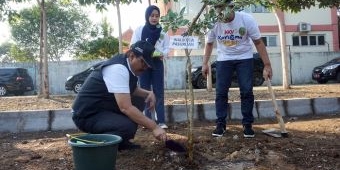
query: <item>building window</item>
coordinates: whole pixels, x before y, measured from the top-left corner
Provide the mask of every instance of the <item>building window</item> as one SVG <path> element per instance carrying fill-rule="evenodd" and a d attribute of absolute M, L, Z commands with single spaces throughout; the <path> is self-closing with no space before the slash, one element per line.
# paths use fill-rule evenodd
<path fill-rule="evenodd" d="M 318 36 L 318 45 L 325 45 L 325 37 L 323 36 Z"/>
<path fill-rule="evenodd" d="M 265 45 L 265 46 L 269 47 L 273 47 L 277 46 L 277 36 L 273 35 L 268 35 L 270 36 L 263 36 L 262 39 Z"/>
<path fill-rule="evenodd" d="M 307 36 L 302 36 L 300 37 L 301 39 L 301 45 L 304 46 L 308 45 L 308 41 Z"/>
<path fill-rule="evenodd" d="M 316 36 L 309 36 L 309 41 L 311 46 L 314 45 L 316 45 Z"/>
<path fill-rule="evenodd" d="M 299 44 L 299 36 L 293 36 L 293 46 L 299 46 L 300 42 Z"/>
<path fill-rule="evenodd" d="M 293 46 L 312 46 L 321 45 L 325 45 L 325 36 L 323 35 L 304 35 L 302 36 L 293 36 L 292 38 Z"/>

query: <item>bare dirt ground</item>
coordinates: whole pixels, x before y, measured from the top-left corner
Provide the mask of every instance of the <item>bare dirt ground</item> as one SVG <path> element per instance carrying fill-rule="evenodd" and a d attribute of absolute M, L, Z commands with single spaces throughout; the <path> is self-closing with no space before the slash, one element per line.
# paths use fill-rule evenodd
<path fill-rule="evenodd" d="M 306 117 L 286 117 L 285 121 L 289 136 L 285 138 L 273 138 L 262 133 L 262 129 L 278 128 L 277 121 L 272 119 L 262 120 L 255 120 L 254 127 L 256 137 L 252 139 L 244 139 L 242 135 L 242 128 L 239 121 L 229 121 L 227 132 L 223 137 L 214 138 L 210 135 L 214 127 L 214 122 L 195 122 L 193 132 L 194 137 L 193 156 L 193 161 L 189 161 L 188 154 L 175 154 L 165 148 L 164 144 L 155 140 L 150 132 L 142 128 L 138 129 L 134 142 L 143 145 L 140 150 L 118 152 L 116 167 L 119 170 L 220 170 L 250 169 L 255 170 L 301 170 L 309 169 L 336 170 L 340 169 L 340 110 L 338 114 Z M 79 133 L 77 130 L 68 131 L 21 133 L 17 134 L 9 133 L 0 133 L 0 170 L 68 170 L 73 169 L 72 149 L 68 144 L 65 134 Z M 0 111 L 14 110 L 70 108 L 74 96 L 51 96 L 51 99 L 40 99 L 30 96 L 22 97 L 6 97 L 0 98 Z M 289 90 L 283 90 L 279 87 L 274 88 L 277 99 L 298 98 L 340 97 L 340 84 L 329 84 L 327 85 L 295 86 Z M 168 134 L 170 138 L 187 145 L 187 139 L 188 127 L 187 123 L 169 124 Z M 195 102 L 213 102 L 215 92 L 208 92 L 198 89 L 195 93 Z M 184 94 L 180 92 L 167 92 L 165 97 L 168 104 L 172 104 L 184 101 Z M 256 88 L 254 92 L 256 100 L 268 100 L 270 96 L 265 88 Z M 230 94 L 230 101 L 239 101 L 238 90 L 234 89 Z"/>

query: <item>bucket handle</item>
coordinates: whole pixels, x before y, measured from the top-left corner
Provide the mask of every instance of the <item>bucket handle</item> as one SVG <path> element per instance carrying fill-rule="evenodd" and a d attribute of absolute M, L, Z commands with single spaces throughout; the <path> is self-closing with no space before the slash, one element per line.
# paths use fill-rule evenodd
<path fill-rule="evenodd" d="M 70 139 L 75 139 L 82 142 L 88 143 L 92 144 L 90 143 L 95 144 L 102 144 L 106 142 L 99 141 L 87 140 L 79 138 L 77 137 L 82 135 L 86 133 L 78 133 L 80 134 L 76 134 L 70 135 L 72 134 L 66 134 L 66 138 L 67 137 Z"/>

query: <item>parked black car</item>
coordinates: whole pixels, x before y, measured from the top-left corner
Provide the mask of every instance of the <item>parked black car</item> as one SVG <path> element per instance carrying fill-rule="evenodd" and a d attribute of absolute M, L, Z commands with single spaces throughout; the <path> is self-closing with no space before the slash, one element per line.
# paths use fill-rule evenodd
<path fill-rule="evenodd" d="M 264 65 L 258 53 L 254 53 L 253 55 L 254 59 L 254 78 L 253 80 L 254 86 L 260 86 L 263 84 L 264 80 L 263 75 L 263 71 Z M 200 66 L 192 69 L 192 83 L 193 87 L 198 89 L 202 89 L 206 88 L 207 84 L 206 78 L 203 77 L 202 72 L 202 67 Z M 212 79 L 212 83 L 214 87 L 216 80 L 216 61 L 211 64 Z M 232 87 L 238 87 L 237 78 L 236 72 L 234 72 L 232 80 Z"/>
<path fill-rule="evenodd" d="M 12 93 L 15 95 L 23 95 L 25 92 L 34 90 L 33 81 L 30 75 L 28 74 L 27 69 L 14 67 L 7 67 L 5 68 L 0 68 L 0 96 L 4 96 L 9 94 Z"/>
<path fill-rule="evenodd" d="M 78 93 L 80 90 L 82 85 L 86 79 L 94 69 L 102 64 L 102 62 L 100 62 L 93 65 L 87 69 L 81 72 L 71 76 L 67 78 L 66 82 L 65 83 L 65 89 L 68 90 L 72 90 L 76 93 Z"/>
<path fill-rule="evenodd" d="M 330 80 L 335 80 L 340 83 L 340 57 L 338 57 L 322 65 L 313 68 L 312 75 L 312 79 L 316 81 L 321 84 L 327 83 Z"/>

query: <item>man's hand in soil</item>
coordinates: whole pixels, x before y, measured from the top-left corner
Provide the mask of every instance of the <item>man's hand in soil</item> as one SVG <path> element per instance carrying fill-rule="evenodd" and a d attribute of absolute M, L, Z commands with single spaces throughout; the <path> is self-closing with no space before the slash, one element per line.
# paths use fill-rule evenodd
<path fill-rule="evenodd" d="M 153 136 L 158 140 L 165 142 L 167 140 L 167 136 L 165 130 L 159 126 L 156 126 L 156 128 L 152 130 Z"/>

